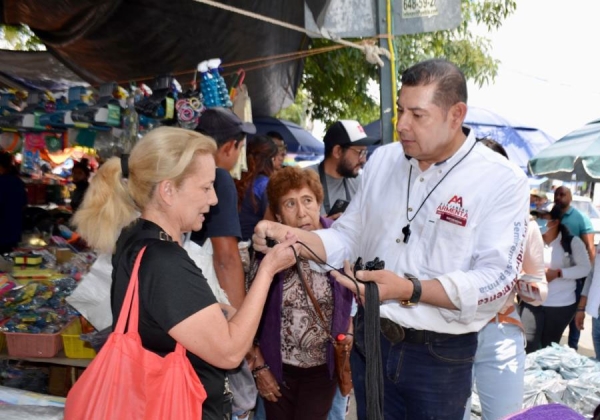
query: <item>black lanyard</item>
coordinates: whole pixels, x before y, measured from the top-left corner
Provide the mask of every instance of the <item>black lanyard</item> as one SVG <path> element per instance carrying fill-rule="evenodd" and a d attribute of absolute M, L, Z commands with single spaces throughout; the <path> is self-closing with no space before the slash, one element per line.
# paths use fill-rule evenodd
<path fill-rule="evenodd" d="M 410 191 L 411 185 L 412 165 L 410 165 L 408 181 L 407 190 L 406 212 L 406 216 L 408 223 L 402 230 L 404 237 L 403 242 L 408 243 L 411 233 L 410 224 L 416 217 L 425 203 L 431 195 L 444 180 L 454 168 L 464 160 L 471 152 L 476 145 L 478 143 L 474 141 L 474 143 L 464 156 L 461 157 L 444 175 L 435 185 L 432 189 L 426 196 L 411 219 L 408 214 L 409 212 Z"/>
<path fill-rule="evenodd" d="M 319 171 L 319 174 L 324 193 L 324 199 L 323 204 L 325 211 L 325 213 L 329 213 L 331 206 L 329 198 L 327 183 L 326 176 L 324 169 L 324 162 L 321 162 L 318 167 Z M 350 201 L 351 197 L 345 176 L 342 180 L 345 191 L 346 201 Z"/>

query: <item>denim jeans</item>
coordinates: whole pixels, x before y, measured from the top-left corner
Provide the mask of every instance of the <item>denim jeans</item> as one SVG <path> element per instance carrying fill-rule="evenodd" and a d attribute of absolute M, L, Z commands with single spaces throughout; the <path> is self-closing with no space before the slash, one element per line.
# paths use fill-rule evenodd
<path fill-rule="evenodd" d="M 592 337 L 595 353 L 596 360 L 600 361 L 600 319 L 592 317 Z"/>
<path fill-rule="evenodd" d="M 578 344 L 580 337 L 580 330 L 576 326 L 574 318 L 569 324 L 568 342 L 568 346 L 576 350 L 578 349 Z M 585 280 L 585 278 L 576 280 L 576 288 L 575 292 L 576 296 L 576 304 L 578 304 L 580 299 Z"/>
<path fill-rule="evenodd" d="M 525 342 L 523 330 L 517 326 L 507 323 L 489 322 L 478 334 L 478 345 L 473 372 L 474 379 L 482 410 L 482 420 L 494 420 L 503 418 L 522 409 L 524 388 Z M 464 420 L 470 419 L 470 399 L 465 413 Z"/>
<path fill-rule="evenodd" d="M 262 398 L 263 397 L 258 396 L 257 398 L 257 402 L 254 413 L 253 420 L 266 420 L 266 415 L 264 406 L 264 402 Z"/>
<path fill-rule="evenodd" d="M 451 420 L 462 419 L 467 401 L 471 393 L 473 363 L 477 347 L 477 335 L 473 333 L 440 340 L 434 340 L 426 344 L 417 344 L 402 342 L 392 345 L 382 334 L 381 346 L 384 380 L 384 420 L 418 420 L 422 419 Z M 364 342 L 363 337 L 354 337 L 357 341 L 351 356 L 352 375 L 357 408 L 357 416 L 359 420 L 367 420 L 366 409 L 365 371 Z"/>
<path fill-rule="evenodd" d="M 337 386 L 335 397 L 334 395 L 332 406 L 329 413 L 328 420 L 344 420 L 346 416 L 346 412 L 349 396 L 343 396 L 340 390 Z"/>

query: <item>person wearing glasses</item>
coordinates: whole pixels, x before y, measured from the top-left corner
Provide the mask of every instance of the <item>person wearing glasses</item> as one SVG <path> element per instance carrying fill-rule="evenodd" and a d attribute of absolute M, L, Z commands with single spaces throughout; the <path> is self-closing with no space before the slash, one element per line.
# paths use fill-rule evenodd
<path fill-rule="evenodd" d="M 324 192 L 324 198 L 321 208 L 321 213 L 335 220 L 339 217 L 345 208 L 343 203 L 348 204 L 358 189 L 360 172 L 367 160 L 367 146 L 378 144 L 380 140 L 367 136 L 360 122 L 352 120 L 340 120 L 329 127 L 323 140 L 325 145 L 325 158 L 320 164 L 308 167 L 318 172 Z M 340 200 L 341 207 L 335 206 L 336 200 Z"/>

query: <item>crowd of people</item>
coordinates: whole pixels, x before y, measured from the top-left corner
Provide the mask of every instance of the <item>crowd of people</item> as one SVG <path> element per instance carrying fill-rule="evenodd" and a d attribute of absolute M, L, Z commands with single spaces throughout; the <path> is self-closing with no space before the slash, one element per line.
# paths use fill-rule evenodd
<path fill-rule="evenodd" d="M 204 420 L 223 419 L 225 370 L 236 368 L 245 358 L 254 376 L 259 394 L 254 419 L 344 419 L 349 399 L 340 393 L 334 372 L 332 336 L 353 345 L 351 364 L 358 419 L 373 420 L 373 406 L 384 419 L 469 419 L 471 394 L 475 385 L 481 402 L 483 419 L 499 419 L 522 409 L 525 354 L 557 342 L 572 319 L 582 329 L 585 306 L 594 317 L 594 342 L 600 343 L 598 280 L 593 281 L 595 251 L 591 223 L 571 205 L 571 193 L 565 186 L 556 189 L 553 209 L 543 205 L 538 193 L 530 194 L 527 177 L 494 141 L 477 139 L 473 131 L 463 124 L 467 110 L 467 89 L 464 74 L 448 60 L 432 59 L 414 65 L 402 72 L 396 128 L 401 141 L 379 147 L 367 160 L 368 148 L 380 140 L 368 137 L 358 121 L 344 120 L 332 124 L 325 135 L 325 159 L 318 165 L 304 169 L 283 165 L 286 148 L 280 134 L 256 135 L 256 128 L 225 108 L 205 110 L 195 131 L 164 127 L 149 132 L 135 146 L 129 156 L 111 158 L 97 170 L 73 219 L 78 231 L 93 248 L 113 254 L 112 311 L 118 318 L 136 255 L 147 246 L 139 271 L 140 335 L 145 348 L 163 356 L 181 342 L 208 395 L 203 407 Z M 370 310 L 379 313 L 383 402 L 372 405 L 366 377 L 373 374 L 363 316 L 354 315 Z M 232 306 L 217 302 L 202 273 L 182 247 L 185 233 L 200 246 L 210 243 L 216 275 Z M 235 182 L 229 174 L 245 144 L 249 169 Z M 359 256 L 365 261 L 384 260 L 384 270 L 354 270 L 352 264 Z M 245 268 L 237 245 L 241 240 L 252 240 L 251 263 Z M 379 305 L 374 307 L 365 300 L 369 282 L 377 285 Z"/>

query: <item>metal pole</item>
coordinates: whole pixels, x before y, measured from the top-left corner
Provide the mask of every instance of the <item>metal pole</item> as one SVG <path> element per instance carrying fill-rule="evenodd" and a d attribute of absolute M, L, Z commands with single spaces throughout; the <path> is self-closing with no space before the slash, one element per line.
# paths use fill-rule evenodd
<path fill-rule="evenodd" d="M 394 129 L 392 121 L 394 107 L 397 105 L 393 103 L 392 78 L 390 60 L 382 56 L 385 65 L 379 69 L 380 79 L 380 118 L 382 142 L 384 144 L 393 142 L 393 131 Z M 377 0 L 377 34 L 388 34 L 388 26 L 386 10 L 387 6 L 387 0 Z M 380 47 L 388 48 L 387 39 L 380 37 L 379 42 Z"/>

